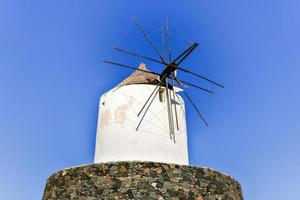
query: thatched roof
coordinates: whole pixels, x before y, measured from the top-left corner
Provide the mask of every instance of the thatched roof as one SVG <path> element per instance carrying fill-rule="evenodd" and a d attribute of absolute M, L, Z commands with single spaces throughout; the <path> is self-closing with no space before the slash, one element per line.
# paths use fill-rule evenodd
<path fill-rule="evenodd" d="M 134 84 L 148 84 L 157 85 L 159 82 L 159 77 L 156 75 L 149 73 L 137 70 L 136 70 L 129 76 L 118 85 L 119 86 Z M 139 69 L 147 71 L 151 72 L 147 69 L 147 68 L 144 63 L 141 63 L 138 68 Z"/>

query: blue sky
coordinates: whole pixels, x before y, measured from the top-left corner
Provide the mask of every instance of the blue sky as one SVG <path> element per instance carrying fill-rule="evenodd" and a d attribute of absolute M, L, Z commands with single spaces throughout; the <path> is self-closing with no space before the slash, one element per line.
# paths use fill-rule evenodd
<path fill-rule="evenodd" d="M 56 171 L 71 166 L 92 162 L 93 158 L 99 96 L 129 75 L 130 71 L 106 65 L 101 61 L 107 58 L 138 66 L 139 60 L 113 52 L 111 47 L 118 46 L 138 51 L 150 56 L 156 56 L 130 19 L 135 15 L 142 23 L 155 42 L 159 42 L 159 31 L 167 16 L 170 20 L 174 55 L 191 41 L 199 41 L 200 47 L 183 64 L 189 69 L 206 75 L 225 84 L 225 90 L 207 85 L 196 78 L 179 73 L 178 76 L 195 83 L 207 86 L 216 91 L 216 95 L 207 95 L 195 90 L 188 90 L 210 123 L 208 129 L 201 124 L 191 107 L 187 106 L 190 164 L 210 167 L 234 176 L 242 184 L 245 200 L 283 200 L 300 199 L 300 157 L 300 125 L 299 121 L 300 109 L 300 52 L 300 27 L 299 18 L 300 0 L 204 1 L 146 1 L 142 0 L 86 1 L 55 0 L 49 1 L 27 0 L 0 0 L 0 195 L 1 199 L 41 199 L 47 177 Z M 161 67 L 145 62 L 152 71 L 159 71 Z"/>

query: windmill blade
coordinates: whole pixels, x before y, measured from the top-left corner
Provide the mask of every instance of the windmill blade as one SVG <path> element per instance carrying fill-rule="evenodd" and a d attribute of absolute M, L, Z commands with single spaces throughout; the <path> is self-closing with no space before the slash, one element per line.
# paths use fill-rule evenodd
<path fill-rule="evenodd" d="M 133 19 L 136 24 L 140 30 L 146 38 L 152 47 L 154 49 L 156 53 L 160 58 L 165 65 L 166 65 L 166 62 L 160 53 L 158 49 L 152 41 L 148 35 L 144 30 L 138 20 L 134 17 L 133 18 Z"/>
<path fill-rule="evenodd" d="M 160 79 L 159 83 L 158 83 L 153 91 L 144 104 L 137 116 L 139 116 L 142 112 L 145 107 L 155 92 L 158 88 L 158 86 L 159 88 L 167 76 L 166 74 Z"/>
<path fill-rule="evenodd" d="M 160 76 L 160 74 L 155 72 L 152 72 L 141 69 L 127 65 L 118 63 L 117 62 L 109 61 L 105 60 L 104 62 L 110 64 L 118 66 L 125 68 L 141 71 L 146 73 L 153 74 L 159 76 Z M 176 79 L 179 81 L 185 84 L 199 89 L 209 93 L 214 94 L 214 92 L 202 87 L 196 85 L 182 80 Z M 172 79 L 173 78 L 168 76 L 168 78 Z"/>
<path fill-rule="evenodd" d="M 224 86 L 220 84 L 205 77 L 196 73 L 192 72 L 181 67 L 177 67 L 177 69 L 182 71 L 196 76 L 209 82 L 218 86 L 222 88 L 224 88 Z"/>
<path fill-rule="evenodd" d="M 161 43 L 162 47 L 161 45 L 162 51 L 162 56 L 165 61 L 165 55 L 164 51 L 165 47 L 165 40 L 164 31 L 164 27 L 162 27 L 161 30 L 161 39 L 162 45 Z M 164 68 L 167 68 L 168 65 L 166 65 L 168 64 L 164 65 Z"/>
<path fill-rule="evenodd" d="M 161 27 L 161 39 L 162 45 L 161 43 L 162 47 L 161 45 L 162 52 L 161 50 L 162 53 L 162 56 L 165 61 L 165 52 L 164 54 L 165 43 L 164 28 L 165 27 Z"/>
<path fill-rule="evenodd" d="M 141 120 L 140 120 L 138 125 L 136 129 L 137 132 L 143 120 L 149 109 L 153 102 L 159 91 L 160 90 L 157 90 L 154 95 L 147 108 L 146 109 L 146 110 L 141 118 Z M 150 95 L 150 97 L 149 100 L 151 97 Z"/>
<path fill-rule="evenodd" d="M 175 62 L 179 59 L 185 54 L 192 48 L 193 48 L 195 44 L 196 44 L 198 43 L 193 43 L 193 44 L 183 51 L 180 55 L 175 58 L 177 59 L 174 59 L 173 63 L 177 63 Z"/>
<path fill-rule="evenodd" d="M 144 59 L 149 60 L 153 62 L 154 62 L 161 64 L 165 64 L 160 61 L 146 56 L 141 55 L 131 51 L 126 50 L 116 47 L 113 48 L 113 49 L 120 52 L 134 56 Z"/>
<path fill-rule="evenodd" d="M 196 42 L 195 44 L 183 57 L 177 64 L 178 65 L 182 63 L 187 57 L 189 54 L 193 52 L 193 51 L 198 45 Z"/>
<path fill-rule="evenodd" d="M 121 64 L 116 62 L 105 60 L 104 61 L 104 62 L 110 64 L 125 68 L 136 70 L 151 74 L 153 74 L 159 76 L 160 76 L 160 74 L 155 72 L 151 72 L 146 70 L 140 69 L 136 67 L 128 66 L 130 65 Z"/>
<path fill-rule="evenodd" d="M 170 97 L 169 90 L 168 81 L 166 78 L 166 95 L 167 103 L 168 119 L 169 123 L 170 139 L 174 138 L 173 139 L 174 143 L 176 142 L 175 139 L 174 127 L 173 114 L 172 107 L 170 103 Z"/>
<path fill-rule="evenodd" d="M 175 117 L 176 123 L 176 127 L 178 131 L 179 129 L 179 127 L 178 116 L 176 103 L 175 104 L 174 102 Z M 173 98 L 175 102 L 176 102 L 175 99 L 176 95 L 174 87 L 174 79 L 172 76 L 171 81 L 172 79 L 172 85 L 171 85 L 173 88 L 173 93 L 172 91 L 173 95 Z"/>
<path fill-rule="evenodd" d="M 193 106 L 199 116 L 205 124 L 208 128 L 208 124 L 204 117 L 203 117 L 201 113 L 190 97 L 184 90 L 183 91 L 185 95 L 188 99 L 189 101 Z"/>
<path fill-rule="evenodd" d="M 171 41 L 170 37 L 169 22 L 168 17 L 167 19 L 167 24 L 166 22 L 167 29 L 166 27 L 167 31 L 167 35 L 168 47 L 169 63 L 173 62 L 172 61 L 172 53 L 171 44 L 170 39 Z"/>
<path fill-rule="evenodd" d="M 191 83 L 181 80 L 178 80 L 185 84 L 196 88 L 211 94 L 214 94 L 214 92 L 205 88 L 201 87 Z"/>
<path fill-rule="evenodd" d="M 190 96 L 188 94 L 184 89 L 183 87 L 176 78 L 175 79 L 180 86 L 182 90 L 183 88 L 183 93 L 184 93 L 188 100 L 192 105 L 196 111 L 198 115 L 207 127 L 208 127 L 208 123 L 207 122 L 199 110 L 195 104 L 192 100 Z"/>
<path fill-rule="evenodd" d="M 174 72 L 171 77 L 172 80 L 176 79 L 176 80 L 180 86 L 184 87 L 183 83 L 185 84 L 196 88 L 209 93 L 212 94 L 214 94 L 214 92 L 205 88 L 199 86 L 188 82 L 187 81 L 179 80 L 174 74 Z M 168 78 L 170 78 L 169 76 Z M 173 84 L 174 86 L 174 83 Z"/>

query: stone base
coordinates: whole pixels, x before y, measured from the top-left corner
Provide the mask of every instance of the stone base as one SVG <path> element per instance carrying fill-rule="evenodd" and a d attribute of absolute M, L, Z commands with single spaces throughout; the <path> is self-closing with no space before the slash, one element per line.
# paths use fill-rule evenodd
<path fill-rule="evenodd" d="M 240 184 L 231 177 L 210 169 L 206 168 L 161 163 L 147 162 L 113 162 L 111 163 L 104 163 L 94 164 L 71 168 L 62 170 L 54 174 L 48 178 L 44 193 L 43 200 L 74 200 L 123 199 L 160 199 L 217 200 L 243 200 Z"/>

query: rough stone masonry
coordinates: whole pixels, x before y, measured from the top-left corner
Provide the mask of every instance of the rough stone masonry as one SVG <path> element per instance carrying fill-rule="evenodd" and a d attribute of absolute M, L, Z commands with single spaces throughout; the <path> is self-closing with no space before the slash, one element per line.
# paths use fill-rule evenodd
<path fill-rule="evenodd" d="M 103 163 L 87 165 L 62 170 L 54 174 L 48 178 L 44 193 L 43 200 L 89 200 L 112 199 L 145 199 L 198 200 L 243 200 L 241 187 L 239 183 L 231 177 L 207 168 L 170 164 L 150 162 L 112 162 L 110 163 Z"/>

